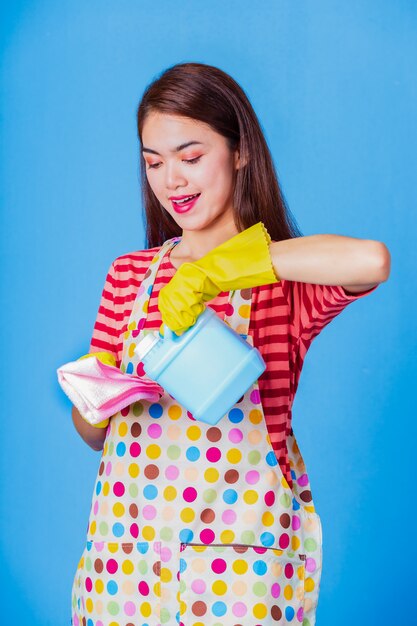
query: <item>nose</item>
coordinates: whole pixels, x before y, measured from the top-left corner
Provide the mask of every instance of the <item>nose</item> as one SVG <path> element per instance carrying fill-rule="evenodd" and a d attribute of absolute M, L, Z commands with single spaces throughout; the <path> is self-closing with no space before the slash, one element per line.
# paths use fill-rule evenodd
<path fill-rule="evenodd" d="M 187 182 L 181 170 L 181 166 L 177 163 L 174 162 L 172 163 L 167 162 L 165 169 L 165 184 L 167 189 L 172 190 L 176 190 L 180 186 L 185 186 Z"/>

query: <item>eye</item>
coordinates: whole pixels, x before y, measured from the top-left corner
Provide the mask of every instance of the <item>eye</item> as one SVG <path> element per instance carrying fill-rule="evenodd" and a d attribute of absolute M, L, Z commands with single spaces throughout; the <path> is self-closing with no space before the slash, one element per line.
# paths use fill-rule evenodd
<path fill-rule="evenodd" d="M 199 156 L 192 159 L 186 160 L 185 161 L 186 163 L 190 163 L 192 164 L 198 162 L 200 160 L 201 156 Z"/>
<path fill-rule="evenodd" d="M 188 160 L 184 160 L 185 163 L 192 164 L 196 163 L 201 159 L 201 155 L 199 156 Z M 155 163 L 157 164 L 148 164 L 148 169 L 152 169 L 157 168 L 159 167 L 160 163 Z"/>

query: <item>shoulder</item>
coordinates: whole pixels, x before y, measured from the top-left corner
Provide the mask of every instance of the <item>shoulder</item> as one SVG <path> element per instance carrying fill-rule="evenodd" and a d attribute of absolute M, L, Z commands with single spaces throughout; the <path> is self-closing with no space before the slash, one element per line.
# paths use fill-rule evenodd
<path fill-rule="evenodd" d="M 160 250 L 161 246 L 152 248 L 139 250 L 128 252 L 119 256 L 114 259 L 113 266 L 124 265 L 131 263 L 135 264 L 139 264 L 149 259 L 152 260 L 153 256 Z"/>
<path fill-rule="evenodd" d="M 113 260 L 108 268 L 105 283 L 105 290 L 118 296 L 130 294 L 133 289 L 137 288 L 138 284 L 142 281 L 148 267 L 159 248 L 139 250 L 128 252 L 118 256 Z"/>
<path fill-rule="evenodd" d="M 160 250 L 160 246 L 154 248 L 132 251 L 116 257 L 111 264 L 111 269 L 114 274 L 122 274 L 127 272 L 134 273 L 144 273 L 155 255 Z"/>

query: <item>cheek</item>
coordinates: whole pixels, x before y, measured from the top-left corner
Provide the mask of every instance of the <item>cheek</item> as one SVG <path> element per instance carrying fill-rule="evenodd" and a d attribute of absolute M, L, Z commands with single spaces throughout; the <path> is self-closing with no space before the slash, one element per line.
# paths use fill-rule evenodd
<path fill-rule="evenodd" d="M 147 173 L 147 180 L 150 187 L 153 192 L 158 199 L 161 195 L 162 186 L 159 182 L 157 177 L 151 175 L 150 177 Z"/>
<path fill-rule="evenodd" d="M 225 163 L 213 169 L 212 176 L 211 185 L 214 193 L 219 199 L 223 199 L 229 196 L 233 185 L 232 171 L 230 169 L 230 163 Z"/>
<path fill-rule="evenodd" d="M 217 194 L 220 194 L 230 187 L 230 179 L 231 175 L 230 171 L 230 163 L 227 159 L 218 158 L 218 159 L 207 162 L 203 172 L 201 172 L 201 177 L 199 177 L 202 183 L 211 189 Z"/>

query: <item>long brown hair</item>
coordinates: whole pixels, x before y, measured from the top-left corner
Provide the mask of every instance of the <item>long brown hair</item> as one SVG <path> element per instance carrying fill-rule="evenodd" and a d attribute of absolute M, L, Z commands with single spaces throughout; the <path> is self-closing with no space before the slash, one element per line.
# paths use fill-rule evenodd
<path fill-rule="evenodd" d="M 225 137 L 231 150 L 239 149 L 241 159 L 247 158 L 247 163 L 236 171 L 233 202 L 235 226 L 239 232 L 262 220 L 274 242 L 302 235 L 287 205 L 280 187 L 271 155 L 256 115 L 244 91 L 231 76 L 216 67 L 200 63 L 181 63 L 168 68 L 146 88 L 137 110 L 137 127 L 140 147 L 142 151 L 142 130 L 147 116 L 151 111 L 185 117 L 206 123 L 215 131 Z M 145 213 L 146 244 L 148 248 L 160 246 L 168 239 L 182 234 L 181 228 L 159 202 L 148 183 L 144 158 L 140 152 L 142 196 Z"/>

